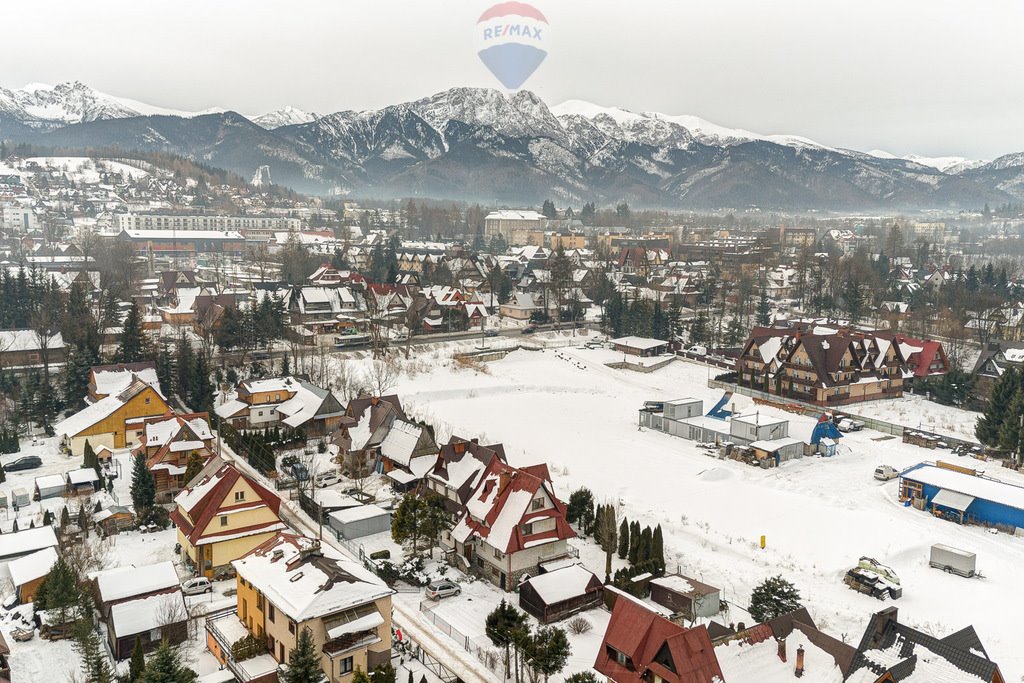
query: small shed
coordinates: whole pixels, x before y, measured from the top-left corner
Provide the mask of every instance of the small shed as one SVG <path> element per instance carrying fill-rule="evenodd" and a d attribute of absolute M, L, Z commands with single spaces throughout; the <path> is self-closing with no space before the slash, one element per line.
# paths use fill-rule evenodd
<path fill-rule="evenodd" d="M 11 491 L 12 501 L 12 507 L 16 510 L 21 507 L 25 507 L 31 505 L 31 494 L 25 487 L 16 487 Z"/>
<path fill-rule="evenodd" d="M 720 612 L 721 593 L 719 589 L 682 575 L 677 574 L 651 579 L 651 600 L 657 604 L 667 608 L 673 612 L 682 614 L 688 619 L 703 617 L 712 617 Z"/>
<path fill-rule="evenodd" d="M 19 603 L 24 604 L 32 602 L 39 587 L 59 557 L 54 547 L 47 547 L 19 558 L 9 563 L 8 568 Z"/>
<path fill-rule="evenodd" d="M 603 600 L 603 584 L 595 574 L 578 563 L 532 577 L 519 586 L 519 603 L 521 608 L 545 624 L 563 619 L 573 614 L 597 605 Z"/>
<path fill-rule="evenodd" d="M 188 634 L 188 613 L 180 588 L 170 592 L 115 604 L 110 608 L 107 624 L 110 648 L 116 660 L 122 660 L 130 657 L 137 637 L 141 640 L 144 651 L 148 652 L 156 648 L 164 639 L 172 646 L 184 641 Z"/>
<path fill-rule="evenodd" d="M 609 340 L 614 350 L 621 353 L 642 357 L 651 357 L 663 354 L 668 352 L 669 342 L 667 341 L 651 338 L 630 336 Z"/>
<path fill-rule="evenodd" d="M 413 489 L 422 478 L 401 469 L 394 469 L 386 473 L 387 477 L 392 480 L 392 487 L 399 493 L 404 493 Z"/>
<path fill-rule="evenodd" d="M 63 475 L 56 474 L 52 475 L 44 475 L 35 479 L 35 491 L 34 498 L 37 500 L 44 500 L 61 496 L 65 493 L 66 487 L 66 482 Z"/>
<path fill-rule="evenodd" d="M 67 487 L 69 491 L 77 495 L 88 495 L 100 488 L 100 479 L 96 470 L 90 467 L 67 472 Z"/>
<path fill-rule="evenodd" d="M 783 462 L 802 457 L 804 452 L 804 444 L 802 440 L 791 437 L 778 438 L 780 439 L 754 441 L 749 445 L 764 468 L 777 466 Z"/>
<path fill-rule="evenodd" d="M 134 526 L 134 517 L 131 510 L 127 507 L 123 506 L 111 506 L 94 514 L 93 518 L 95 523 L 100 529 L 102 533 L 108 536 L 119 533 L 120 531 L 129 530 Z"/>
<path fill-rule="evenodd" d="M 391 530 L 391 513 L 375 505 L 365 505 L 361 506 L 332 512 L 328 516 L 328 524 L 335 532 L 338 538 L 344 538 L 348 540 L 385 532 Z"/>
<path fill-rule="evenodd" d="M 98 462 L 103 463 L 112 461 L 113 456 L 113 452 L 111 448 L 106 445 L 101 444 L 93 450 L 97 458 Z"/>

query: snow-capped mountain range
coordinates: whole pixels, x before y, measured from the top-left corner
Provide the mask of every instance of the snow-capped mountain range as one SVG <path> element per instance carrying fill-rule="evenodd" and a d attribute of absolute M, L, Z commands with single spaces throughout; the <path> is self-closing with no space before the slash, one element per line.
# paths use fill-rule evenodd
<path fill-rule="evenodd" d="M 218 109 L 199 112 L 176 111 L 104 94 L 77 82 L 0 91 L 0 138 L 66 147 L 119 147 L 170 152 L 197 158 L 249 176 L 266 165 L 276 181 L 304 191 L 394 196 L 423 196 L 530 204 L 547 197 L 570 201 L 628 201 L 634 205 L 741 208 L 751 206 L 788 209 L 977 208 L 986 203 L 1024 200 L 1024 153 L 1007 155 L 989 163 L 956 157 L 898 157 L 876 149 L 867 153 L 831 147 L 796 135 L 767 135 L 720 126 L 696 117 L 632 111 L 572 100 L 551 108 L 529 90 L 507 95 L 492 89 L 454 88 L 422 99 L 377 110 L 314 114 L 290 107 L 252 117 Z"/>

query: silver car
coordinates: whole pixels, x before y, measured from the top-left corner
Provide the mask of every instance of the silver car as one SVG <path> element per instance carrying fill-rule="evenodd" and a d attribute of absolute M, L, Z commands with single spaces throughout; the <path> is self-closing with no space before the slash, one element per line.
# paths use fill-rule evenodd
<path fill-rule="evenodd" d="M 183 582 L 181 587 L 184 594 L 189 596 L 194 595 L 200 595 L 213 591 L 212 582 L 207 577 L 196 577 Z"/>
<path fill-rule="evenodd" d="M 461 593 L 461 586 L 453 581 L 445 580 L 431 582 L 427 587 L 426 594 L 427 597 L 436 601 L 446 597 L 456 596 Z"/>

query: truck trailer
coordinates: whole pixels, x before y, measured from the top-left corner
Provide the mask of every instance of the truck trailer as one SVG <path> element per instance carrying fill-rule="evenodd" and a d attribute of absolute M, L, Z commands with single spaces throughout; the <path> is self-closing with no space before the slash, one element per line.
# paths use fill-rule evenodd
<path fill-rule="evenodd" d="M 976 572 L 976 554 L 967 551 L 942 544 L 931 545 L 929 566 L 967 578 L 973 577 Z"/>

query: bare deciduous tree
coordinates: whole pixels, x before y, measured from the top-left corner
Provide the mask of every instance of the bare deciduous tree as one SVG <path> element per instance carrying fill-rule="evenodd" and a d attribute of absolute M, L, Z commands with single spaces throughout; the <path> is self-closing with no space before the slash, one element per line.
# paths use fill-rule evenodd
<path fill-rule="evenodd" d="M 379 396 L 383 395 L 392 388 L 393 388 L 400 374 L 400 368 L 396 359 L 392 357 L 384 357 L 384 358 L 373 360 L 366 374 L 366 381 L 370 389 L 374 391 L 374 396 Z"/>

